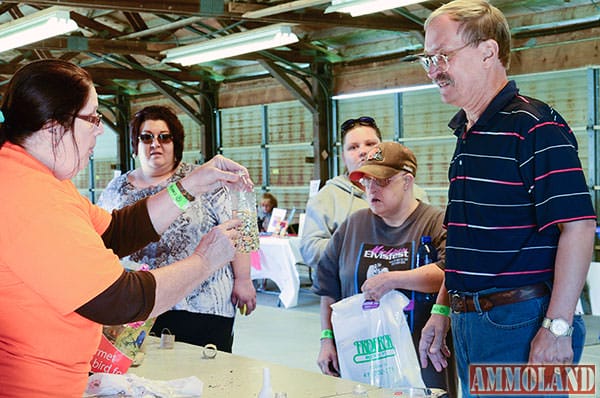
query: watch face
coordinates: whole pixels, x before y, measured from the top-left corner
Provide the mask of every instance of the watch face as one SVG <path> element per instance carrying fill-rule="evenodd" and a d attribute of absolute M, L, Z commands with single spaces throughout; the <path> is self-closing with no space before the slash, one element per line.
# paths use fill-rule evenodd
<path fill-rule="evenodd" d="M 566 335 L 569 329 L 569 325 L 568 324 L 565 320 L 561 319 L 554 319 L 551 324 L 550 329 L 551 332 L 557 336 L 561 336 Z"/>

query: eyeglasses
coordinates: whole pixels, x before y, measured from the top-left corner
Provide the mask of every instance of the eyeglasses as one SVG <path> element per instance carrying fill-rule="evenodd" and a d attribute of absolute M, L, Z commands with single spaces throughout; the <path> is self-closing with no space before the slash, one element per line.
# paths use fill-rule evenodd
<path fill-rule="evenodd" d="M 372 118 L 367 116 L 363 116 L 356 119 L 348 119 L 342 123 L 340 129 L 343 134 L 357 125 L 367 126 L 370 127 L 377 128 L 376 121 Z"/>
<path fill-rule="evenodd" d="M 366 188 L 370 189 L 373 183 L 379 187 L 383 188 L 389 185 L 393 178 L 393 177 L 386 178 L 384 179 L 380 179 L 372 177 L 363 176 L 363 177 L 359 179 L 360 184 L 364 186 Z"/>
<path fill-rule="evenodd" d="M 102 115 L 100 114 L 94 113 L 96 114 L 86 115 L 75 115 L 76 118 L 80 119 L 95 125 L 97 127 L 99 127 L 101 123 L 102 119 Z"/>
<path fill-rule="evenodd" d="M 428 55 L 429 54 L 421 54 L 417 55 L 418 60 L 428 74 L 433 66 L 440 72 L 445 73 L 449 68 L 449 63 L 450 59 L 460 51 L 465 48 L 471 45 L 473 43 L 467 43 L 461 47 L 444 53 Z"/>
<path fill-rule="evenodd" d="M 160 144 L 164 144 L 172 142 L 174 136 L 170 133 L 161 133 L 156 136 L 150 133 L 141 133 L 138 137 L 139 141 L 145 144 L 150 144 L 156 139 Z"/>

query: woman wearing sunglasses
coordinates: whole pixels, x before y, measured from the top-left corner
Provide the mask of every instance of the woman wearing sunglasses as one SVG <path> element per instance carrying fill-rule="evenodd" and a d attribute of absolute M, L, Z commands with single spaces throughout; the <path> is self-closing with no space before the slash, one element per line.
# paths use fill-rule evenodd
<path fill-rule="evenodd" d="M 3 95 L 0 110 L 0 267 L 0 393 L 4 397 L 51 398 L 80 398 L 85 390 L 91 360 L 99 345 L 103 324 L 118 325 L 154 317 L 167 310 L 234 257 L 238 220 L 231 220 L 211 230 L 192 251 L 168 268 L 141 272 L 125 272 L 118 259 L 158 238 L 193 199 L 222 185 L 239 185 L 247 171 L 244 167 L 219 155 L 174 184 L 126 208 L 110 213 L 92 203 L 78 192 L 71 179 L 87 165 L 97 139 L 104 131 L 98 113 L 98 97 L 89 72 L 72 63 L 54 58 L 25 64 L 13 75 Z"/>
<path fill-rule="evenodd" d="M 231 352 L 233 341 L 233 321 L 237 306 L 243 314 L 248 315 L 254 310 L 256 303 L 256 293 L 250 278 L 250 254 L 236 253 L 234 260 L 226 266 L 218 270 L 171 309 L 157 318 L 152 330 L 157 336 L 166 328 L 180 341 L 203 346 L 212 342 L 221 351 Z M 163 106 L 149 106 L 136 113 L 130 123 L 131 139 L 134 154 L 138 156 L 140 167 L 114 178 L 100 196 L 98 204 L 108 210 L 122 208 L 153 194 L 178 181 L 200 166 L 182 162 L 184 143 L 184 128 L 171 109 Z M 178 217 L 157 242 L 152 243 L 124 259 L 124 263 L 130 268 L 146 264 L 152 269 L 167 266 L 190 254 L 203 236 L 212 228 L 230 219 L 227 191 L 223 189 L 217 189 L 203 195 Z"/>

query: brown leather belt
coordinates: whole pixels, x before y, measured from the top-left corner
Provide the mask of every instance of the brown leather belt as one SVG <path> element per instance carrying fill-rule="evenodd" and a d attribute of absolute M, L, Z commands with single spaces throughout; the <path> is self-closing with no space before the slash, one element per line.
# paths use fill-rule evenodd
<path fill-rule="evenodd" d="M 478 300 L 480 307 L 482 311 L 488 311 L 497 306 L 520 302 L 527 300 L 544 296 L 550 293 L 548 286 L 543 282 L 538 284 L 525 286 L 518 288 L 485 295 L 479 295 Z M 457 313 L 466 312 L 472 312 L 476 310 L 473 297 L 469 295 L 458 293 L 450 293 L 450 306 L 453 312 Z"/>

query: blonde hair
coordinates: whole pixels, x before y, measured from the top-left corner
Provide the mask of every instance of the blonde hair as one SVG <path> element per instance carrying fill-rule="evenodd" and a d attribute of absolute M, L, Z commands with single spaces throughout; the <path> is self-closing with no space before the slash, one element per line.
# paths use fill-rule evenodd
<path fill-rule="evenodd" d="M 483 0 L 455 0 L 440 7 L 431 13 L 427 19 L 424 26 L 426 30 L 431 21 L 441 15 L 447 15 L 454 21 L 459 23 L 459 33 L 465 43 L 476 44 L 491 39 L 497 42 L 499 49 L 498 57 L 504 67 L 508 70 L 510 63 L 511 38 L 509 25 L 503 13 L 497 8 Z"/>

